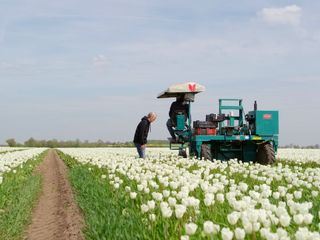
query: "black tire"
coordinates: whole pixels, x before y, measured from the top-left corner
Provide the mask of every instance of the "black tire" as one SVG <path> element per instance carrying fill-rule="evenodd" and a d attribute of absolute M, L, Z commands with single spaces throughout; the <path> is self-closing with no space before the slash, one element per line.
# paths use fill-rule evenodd
<path fill-rule="evenodd" d="M 201 147 L 201 159 L 203 158 L 204 160 L 208 160 L 212 161 L 213 159 L 212 155 L 211 146 L 210 144 L 202 144 Z"/>
<path fill-rule="evenodd" d="M 187 154 L 185 149 L 181 149 L 180 151 L 179 149 L 179 152 L 178 156 L 182 156 L 183 158 L 187 158 Z"/>
<path fill-rule="evenodd" d="M 274 149 L 271 143 L 267 142 L 269 143 L 264 143 L 259 145 L 258 148 L 256 159 L 256 162 L 263 165 L 270 165 L 274 163 L 275 163 L 275 154 Z"/>

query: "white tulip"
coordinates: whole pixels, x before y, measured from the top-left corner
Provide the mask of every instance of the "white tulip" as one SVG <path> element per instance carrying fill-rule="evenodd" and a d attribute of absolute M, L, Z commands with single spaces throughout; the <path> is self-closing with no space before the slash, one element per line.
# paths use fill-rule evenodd
<path fill-rule="evenodd" d="M 186 211 L 187 210 L 185 205 L 179 204 L 175 206 L 175 214 L 178 219 L 182 218 Z"/>
<path fill-rule="evenodd" d="M 162 204 L 166 202 L 162 202 L 160 206 L 161 212 L 163 217 L 166 218 L 170 218 L 172 215 L 172 211 L 170 207 L 166 204 Z"/>
<path fill-rule="evenodd" d="M 261 224 L 258 222 L 256 222 L 252 224 L 252 229 L 254 232 L 258 232 L 260 230 Z"/>
<path fill-rule="evenodd" d="M 189 236 L 187 235 L 182 235 L 180 238 L 180 240 L 189 240 Z"/>
<path fill-rule="evenodd" d="M 252 223 L 248 222 L 244 223 L 243 222 L 243 227 L 246 233 L 247 234 L 251 234 L 253 231 L 253 227 Z"/>
<path fill-rule="evenodd" d="M 169 205 L 172 207 L 174 207 L 176 205 L 177 201 L 175 198 L 171 197 L 169 197 L 168 200 Z"/>
<path fill-rule="evenodd" d="M 313 219 L 313 215 L 309 213 L 304 215 L 304 221 L 303 219 L 304 224 L 308 225 L 312 223 Z"/>
<path fill-rule="evenodd" d="M 280 240 L 281 239 L 287 239 L 288 238 L 288 234 L 287 231 L 282 228 L 278 228 L 277 230 L 277 234 Z"/>
<path fill-rule="evenodd" d="M 211 235 L 215 233 L 215 228 L 214 223 L 210 221 L 206 221 L 205 223 L 204 221 L 203 227 L 204 233 L 207 235 Z"/>
<path fill-rule="evenodd" d="M 156 220 L 156 215 L 154 214 L 150 214 L 149 216 L 149 220 L 153 222 L 154 221 Z"/>
<path fill-rule="evenodd" d="M 235 225 L 240 217 L 240 214 L 238 212 L 234 212 L 232 213 L 227 215 L 228 222 L 232 225 Z"/>
<path fill-rule="evenodd" d="M 137 193 L 135 192 L 130 192 L 130 198 L 132 199 L 136 199 L 137 195 Z"/>
<path fill-rule="evenodd" d="M 149 211 L 149 208 L 147 204 L 143 204 L 142 203 L 141 208 L 142 213 L 145 213 Z"/>
<path fill-rule="evenodd" d="M 147 204 L 149 209 L 152 210 L 155 208 L 155 201 L 151 200 L 152 201 L 148 201 Z"/>
<path fill-rule="evenodd" d="M 279 199 L 280 195 L 280 193 L 278 192 L 274 192 L 272 195 L 274 199 Z"/>
<path fill-rule="evenodd" d="M 142 184 L 138 184 L 137 186 L 137 190 L 140 191 L 141 191 L 145 188 L 144 187 Z"/>
<path fill-rule="evenodd" d="M 154 193 L 153 191 L 152 196 L 156 201 L 162 201 L 163 197 L 161 193 L 155 192 Z"/>
<path fill-rule="evenodd" d="M 164 190 L 163 193 L 163 197 L 168 198 L 170 195 L 170 191 L 166 190 Z"/>
<path fill-rule="evenodd" d="M 242 240 L 244 239 L 246 234 L 245 233 L 244 229 L 240 228 L 236 228 L 234 232 L 235 236 L 236 239 L 238 240 Z"/>
<path fill-rule="evenodd" d="M 304 216 L 301 214 L 296 214 L 298 215 L 294 215 L 293 218 L 294 222 L 298 225 L 301 225 L 302 224 L 304 220 Z"/>
<path fill-rule="evenodd" d="M 283 215 L 281 216 L 280 216 L 279 220 L 281 225 L 284 227 L 288 227 L 290 224 L 291 219 L 289 215 Z"/>
<path fill-rule="evenodd" d="M 234 234 L 233 233 L 229 228 L 222 228 L 221 232 L 221 236 L 223 240 L 232 240 Z"/>
<path fill-rule="evenodd" d="M 144 189 L 144 193 L 149 194 L 150 193 L 150 189 L 146 187 Z"/>
<path fill-rule="evenodd" d="M 218 202 L 222 203 L 223 201 L 224 203 L 224 195 L 220 193 L 218 194 L 217 194 L 216 198 Z"/>
<path fill-rule="evenodd" d="M 194 235 L 196 231 L 198 226 L 194 223 L 189 223 L 185 224 L 185 230 L 187 235 Z"/>
<path fill-rule="evenodd" d="M 302 195 L 302 192 L 300 191 L 295 191 L 294 193 L 294 197 L 297 199 L 301 199 Z"/>

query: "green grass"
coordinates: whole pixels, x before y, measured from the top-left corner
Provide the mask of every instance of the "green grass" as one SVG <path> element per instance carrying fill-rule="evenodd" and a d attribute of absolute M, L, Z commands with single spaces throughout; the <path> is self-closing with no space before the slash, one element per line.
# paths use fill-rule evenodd
<path fill-rule="evenodd" d="M 41 189 L 41 176 L 33 170 L 42 161 L 46 153 L 46 151 L 34 159 L 28 161 L 21 167 L 16 167 L 16 173 L 10 172 L 3 175 L 4 179 L 3 183 L 0 186 L 0 239 L 4 239 L 8 240 L 15 239 L 21 239 L 24 231 L 31 218 L 32 209 Z"/>

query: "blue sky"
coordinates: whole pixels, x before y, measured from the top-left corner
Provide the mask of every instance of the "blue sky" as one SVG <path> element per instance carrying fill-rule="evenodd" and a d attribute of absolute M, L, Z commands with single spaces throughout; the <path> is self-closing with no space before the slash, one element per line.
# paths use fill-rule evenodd
<path fill-rule="evenodd" d="M 217 112 L 218 98 L 229 97 L 243 98 L 247 112 L 252 109 L 254 100 L 258 99 L 259 109 L 280 109 L 280 143 L 319 144 L 320 129 L 317 124 L 320 114 L 319 108 L 320 104 L 320 28 L 319 1 L 186 1 L 155 1 L 149 0 L 131 1 L 127 0 L 101 1 L 94 0 L 42 1 L 2 0 L 0 4 L 0 104 L 1 110 L 0 143 L 11 137 L 23 141 L 30 137 L 41 138 L 104 140 L 131 140 L 137 123 L 144 114 L 150 111 L 158 112 L 159 117 L 152 127 L 150 139 L 165 139 L 168 135 L 165 126 L 170 101 L 156 99 L 157 94 L 170 85 L 178 82 L 193 81 L 206 85 L 207 90 L 197 97 L 192 109 L 193 119 L 204 119 L 207 113 Z"/>

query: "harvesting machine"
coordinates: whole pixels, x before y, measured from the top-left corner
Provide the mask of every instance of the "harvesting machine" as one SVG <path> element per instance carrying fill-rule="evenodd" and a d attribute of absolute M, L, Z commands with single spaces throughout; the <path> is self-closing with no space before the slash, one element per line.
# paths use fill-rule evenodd
<path fill-rule="evenodd" d="M 170 149 L 175 150 L 179 150 L 179 155 L 187 157 L 188 152 L 191 157 L 203 158 L 210 160 L 218 159 L 223 161 L 236 158 L 245 162 L 256 162 L 262 164 L 271 164 L 275 162 L 275 156 L 278 146 L 279 120 L 278 111 L 270 110 L 258 110 L 256 100 L 253 109 L 245 114 L 241 99 L 219 99 L 219 113 L 208 113 L 204 121 L 192 121 L 191 114 L 191 103 L 194 102 L 195 95 L 205 91 L 205 87 L 199 84 L 190 82 L 170 86 L 168 89 L 159 94 L 158 98 L 182 98 L 189 109 L 188 114 L 181 112 L 176 112 L 175 126 L 173 128 L 176 138 L 175 140 L 170 139 Z"/>

